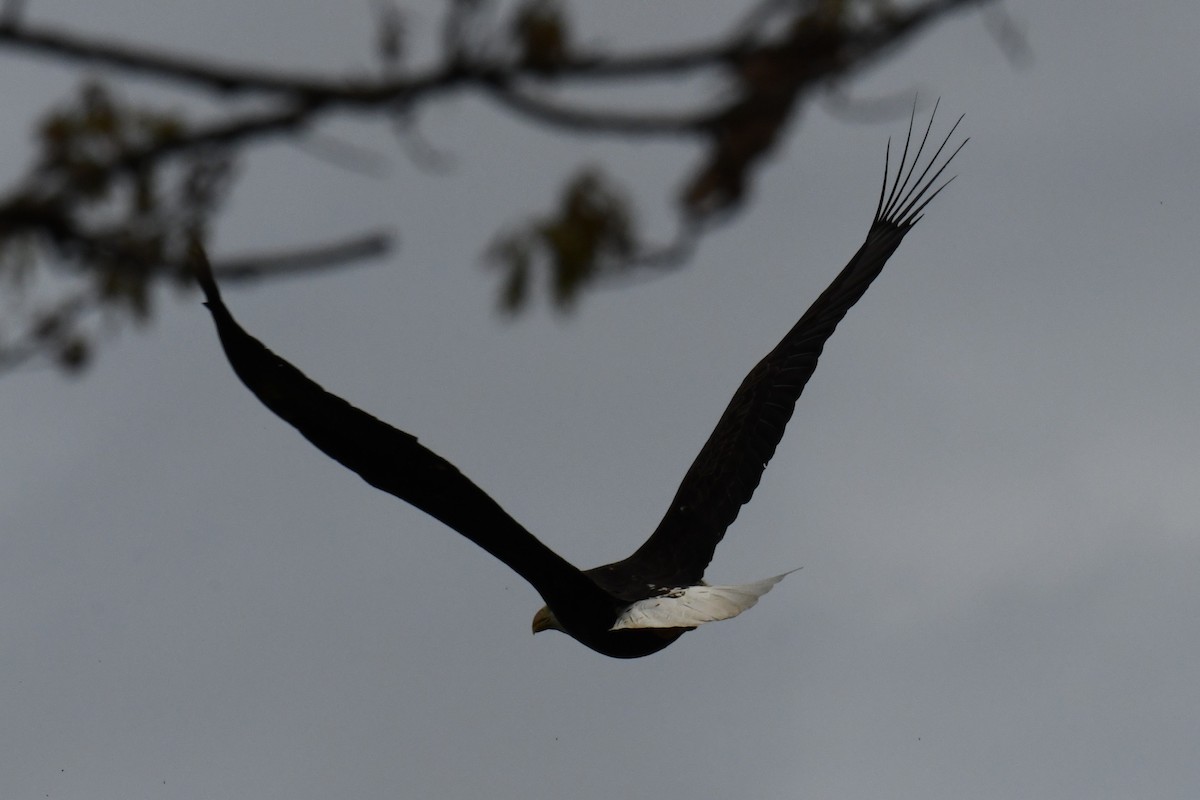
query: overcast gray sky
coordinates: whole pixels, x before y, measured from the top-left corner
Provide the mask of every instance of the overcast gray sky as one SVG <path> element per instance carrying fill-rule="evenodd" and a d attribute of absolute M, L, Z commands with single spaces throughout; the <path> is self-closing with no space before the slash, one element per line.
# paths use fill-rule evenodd
<path fill-rule="evenodd" d="M 535 591 L 474 545 L 339 468 L 258 405 L 231 374 L 197 298 L 169 295 L 153 327 L 118 337 L 81 381 L 29 370 L 2 378 L 0 489 L 0 798 L 583 798 L 645 797 L 882 798 L 1193 798 L 1200 795 L 1200 389 L 1197 233 L 1200 3 L 1029 2 L 1005 4 L 1027 31 L 1033 61 L 1011 67 L 976 14 L 957 17 L 853 84 L 854 95 L 941 96 L 946 120 L 966 112 L 959 174 L 831 341 L 762 485 L 719 549 L 708 577 L 736 583 L 803 566 L 744 617 L 695 631 L 658 655 L 629 663 L 602 658 L 558 633 L 530 638 Z M 886 137 L 902 133 L 905 119 L 854 125 L 809 107 L 758 183 L 751 212 L 707 240 L 692 266 L 665 280 L 594 294 L 565 322 L 543 308 L 513 325 L 491 313 L 496 278 L 478 266 L 489 231 L 548 205 L 559 179 L 581 160 L 603 161 L 633 191 L 653 233 L 669 231 L 662 199 L 696 154 L 686 146 L 569 139 L 537 133 L 474 101 L 432 109 L 422 129 L 456 158 L 448 177 L 414 169 L 381 125 L 344 121 L 327 130 L 389 156 L 382 179 L 351 174 L 284 143 L 255 150 L 218 231 L 215 253 L 302 242 L 377 225 L 396 225 L 404 246 L 385 263 L 332 275 L 228 291 L 229 305 L 250 330 L 329 388 L 414 434 L 462 468 L 548 544 L 585 568 L 629 554 L 649 532 L 745 371 L 778 339 L 859 246 L 875 205 Z M 35 1 L 35 19 L 266 66 L 353 69 L 370 67 L 370 3 L 200 3 Z M 28 161 L 32 115 L 69 91 L 76 72 L 6 54 L 0 61 L 2 176 L 11 180 Z M 580 18 L 585 40 L 645 44 L 718 29 L 724 3 L 611 3 Z M 417 37 L 438 19 L 431 7 L 417 7 Z"/>

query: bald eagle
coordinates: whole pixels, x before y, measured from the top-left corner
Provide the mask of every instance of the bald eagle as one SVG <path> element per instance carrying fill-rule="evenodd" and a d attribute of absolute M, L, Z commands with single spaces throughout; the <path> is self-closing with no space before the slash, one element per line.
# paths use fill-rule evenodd
<path fill-rule="evenodd" d="M 890 139 L 886 148 L 884 177 L 877 208 L 865 242 L 842 271 L 782 339 L 746 376 L 680 485 L 661 522 L 649 538 L 627 559 L 587 570 L 578 569 L 539 541 L 457 468 L 419 443 L 416 437 L 388 425 L 320 387 L 249 334 L 236 321 L 222 299 L 203 251 L 196 245 L 189 254 L 226 356 L 238 377 L 260 401 L 323 452 L 373 485 L 430 514 L 501 560 L 532 585 L 546 602 L 533 619 L 533 632 L 558 629 L 595 651 L 616 658 L 636 658 L 657 652 L 702 623 L 734 617 L 752 606 L 785 575 L 743 585 L 710 585 L 701 580 L 717 546 L 755 490 L 826 342 L 849 309 L 860 299 L 927 206 L 953 179 L 933 187 L 966 140 L 937 165 L 962 117 L 953 126 L 920 174 L 912 180 L 933 125 L 937 105 L 910 163 L 914 112 L 895 177 L 889 177 Z"/>

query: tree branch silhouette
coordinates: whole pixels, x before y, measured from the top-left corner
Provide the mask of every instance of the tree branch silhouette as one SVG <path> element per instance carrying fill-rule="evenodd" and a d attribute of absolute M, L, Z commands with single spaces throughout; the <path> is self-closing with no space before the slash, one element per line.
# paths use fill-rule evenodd
<path fill-rule="evenodd" d="M 50 111 L 39 125 L 39 155 L 24 179 L 0 194 L 0 285 L 19 295 L 35 275 L 50 269 L 75 281 L 48 309 L 17 305 L 19 321 L 0 325 L 0 369 L 44 357 L 73 370 L 87 363 L 95 334 L 84 322 L 95 315 L 144 321 L 151 315 L 151 286 L 177 278 L 185 241 L 205 240 L 232 185 L 231 167 L 261 141 L 283 137 L 300 140 L 321 121 L 347 114 L 372 116 L 402 124 L 439 99 L 474 93 L 533 126 L 574 135 L 620 136 L 633 141 L 684 136 L 702 143 L 706 152 L 675 195 L 682 236 L 668 248 L 647 245 L 621 189 L 600 169 L 585 166 L 565 181 L 559 209 L 509 228 L 486 245 L 487 258 L 502 271 L 500 302 L 512 312 L 528 306 L 532 273 L 546 271 L 553 301 L 568 309 L 592 285 L 612 282 L 612 277 L 682 264 L 693 251 L 708 222 L 740 211 L 763 158 L 787 131 L 798 107 L 895 51 L 938 20 L 994 0 L 925 0 L 902 7 L 884 0 L 769 0 L 752 3 L 731 29 L 711 39 L 634 52 L 604 52 L 575 45 L 565 1 L 527 0 L 502 21 L 491 18 L 488 4 L 461 0 L 446 5 L 440 56 L 419 68 L 405 65 L 403 9 L 392 9 L 379 20 L 380 74 L 325 75 L 227 63 L 28 23 L 21 3 L 8 3 L 0 20 L 0 49 L 161 82 L 227 99 L 251 99 L 258 108 L 232 108 L 196 122 L 171 112 L 129 104 L 101 84 L 85 83 L 72 105 Z M 317 243 L 216 265 L 229 278 L 261 278 L 308 270 L 329 269 L 385 254 L 393 240 L 385 231 L 371 231 L 332 243 Z M 625 89 L 702 74 L 715 75 L 726 87 L 717 97 L 685 108 L 592 107 L 570 97 L 575 88 L 602 86 Z M 997 25 L 993 14 L 991 29 L 1003 30 L 1009 47 L 1016 26 Z"/>

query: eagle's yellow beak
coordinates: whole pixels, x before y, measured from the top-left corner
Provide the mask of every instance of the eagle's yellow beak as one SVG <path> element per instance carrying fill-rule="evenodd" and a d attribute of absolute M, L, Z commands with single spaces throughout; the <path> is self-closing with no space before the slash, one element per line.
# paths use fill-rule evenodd
<path fill-rule="evenodd" d="M 546 630 L 562 630 L 558 621 L 548 607 L 544 606 L 535 613 L 532 623 L 532 631 L 534 634 Z"/>

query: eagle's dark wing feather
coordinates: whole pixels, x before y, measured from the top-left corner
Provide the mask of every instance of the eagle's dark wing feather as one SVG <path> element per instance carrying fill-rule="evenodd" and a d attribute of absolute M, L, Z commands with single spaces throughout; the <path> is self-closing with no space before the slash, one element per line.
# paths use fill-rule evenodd
<path fill-rule="evenodd" d="M 814 371 L 824 345 L 848 310 L 860 299 L 930 201 L 950 182 L 932 188 L 965 141 L 930 176 L 959 122 L 950 131 L 922 173 L 909 185 L 933 123 L 933 115 L 906 174 L 905 169 L 912 136 L 912 120 L 901 161 L 890 190 L 887 161 L 879 204 L 867 238 L 854 257 L 775 348 L 748 373 L 683 480 L 665 516 L 651 537 L 628 559 L 598 570 L 629 575 L 659 585 L 686 585 L 699 581 L 727 529 L 753 494 L 793 412 L 796 401 Z"/>
<path fill-rule="evenodd" d="M 316 447 L 363 478 L 366 482 L 430 514 L 491 553 L 531 583 L 548 602 L 593 602 L 608 606 L 613 602 L 590 579 L 535 538 L 454 466 L 419 443 L 417 438 L 377 419 L 323 389 L 242 329 L 224 304 L 202 249 L 193 245 L 190 256 L 229 361 L 238 377 L 267 408 L 294 427 Z"/>

